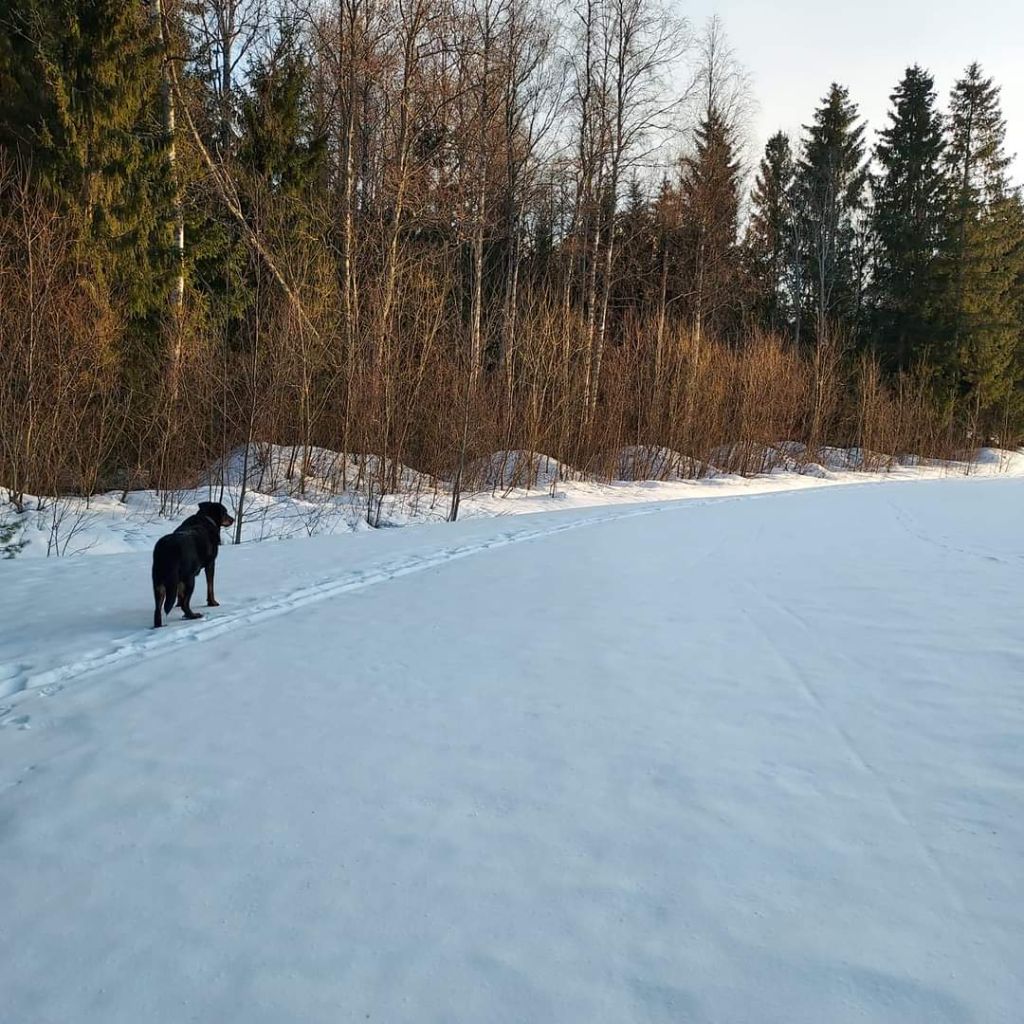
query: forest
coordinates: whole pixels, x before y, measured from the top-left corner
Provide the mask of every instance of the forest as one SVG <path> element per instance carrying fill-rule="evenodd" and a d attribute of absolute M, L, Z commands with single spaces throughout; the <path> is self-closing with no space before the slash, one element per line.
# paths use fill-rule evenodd
<path fill-rule="evenodd" d="M 985 442 L 1013 447 L 1024 433 L 1024 203 L 1012 177 L 998 84 L 973 62 L 942 98 L 928 70 L 913 64 L 893 83 L 888 117 L 873 136 L 845 86 L 824 81 L 798 138 L 776 132 L 758 154 L 749 126 L 756 92 L 720 21 L 693 24 L 659 0 L 137 0 L 1 0 L 0 5 L 0 479 L 16 509 L 28 496 L 190 486 L 220 457 L 256 442 L 292 446 L 298 478 L 315 447 L 366 457 L 379 494 L 399 488 L 404 465 L 448 481 L 452 517 L 481 457 L 497 451 L 545 452 L 584 473 L 607 479 L 622 448 L 685 452 L 696 475 L 711 463 L 731 472 L 759 472 L 758 446 L 786 441 L 811 454 L 825 444 L 858 448 L 877 463 L 906 456 L 954 458 Z"/>

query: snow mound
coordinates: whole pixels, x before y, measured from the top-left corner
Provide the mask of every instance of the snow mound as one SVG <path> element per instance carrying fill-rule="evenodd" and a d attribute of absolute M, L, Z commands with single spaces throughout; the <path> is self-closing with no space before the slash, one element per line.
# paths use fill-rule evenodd
<path fill-rule="evenodd" d="M 1024 471 L 1024 449 L 1008 450 L 987 447 L 976 450 L 973 456 L 973 466 L 991 471 L 1016 475 Z"/>
<path fill-rule="evenodd" d="M 818 449 L 817 453 L 820 463 L 829 469 L 835 470 L 880 471 L 887 470 L 893 466 L 895 461 L 892 457 L 870 449 L 863 449 L 858 447 L 844 448 L 825 446 Z"/>
<path fill-rule="evenodd" d="M 711 454 L 710 460 L 722 470 L 744 476 L 755 476 L 765 474 L 790 473 L 828 479 L 839 473 L 851 471 L 860 472 L 886 472 L 896 463 L 892 457 L 869 449 L 823 446 L 812 452 L 803 442 L 782 441 L 771 444 L 744 442 L 717 447 Z"/>
<path fill-rule="evenodd" d="M 757 442 L 737 442 L 716 447 L 709 453 L 708 462 L 722 473 L 750 476 L 769 474 L 778 470 L 791 472 L 795 471 L 802 460 L 776 445 L 770 445 Z"/>
<path fill-rule="evenodd" d="M 986 476 L 998 475 L 1019 476 L 1024 474 L 1024 447 L 1014 450 L 983 447 L 970 452 L 961 452 L 953 461 L 919 456 L 912 453 L 902 453 L 893 460 L 902 468 L 920 470 L 940 470 L 946 473 L 959 474 L 976 474 Z"/>
<path fill-rule="evenodd" d="M 202 500 L 221 500 L 241 523 L 240 539 L 243 543 L 339 534 L 447 520 L 451 503 L 448 484 L 396 462 L 383 462 L 373 455 L 343 454 L 311 447 L 302 458 L 292 446 L 260 445 L 251 446 L 243 496 L 244 449 L 235 451 L 211 471 L 206 485 L 181 490 L 112 492 L 89 496 L 25 497 L 20 511 L 0 487 L 0 560 L 57 556 L 106 555 L 151 550 L 156 540 L 176 527 Z M 542 453 L 514 449 L 473 461 L 467 466 L 459 518 L 483 518 L 627 503 L 649 503 L 858 483 L 870 479 L 896 481 L 940 479 L 951 476 L 989 478 L 1024 477 L 1024 451 L 979 450 L 953 462 L 901 455 L 882 471 L 857 450 L 825 449 L 813 455 L 796 442 L 780 442 L 773 445 L 724 445 L 713 453 L 720 466 L 688 457 L 668 448 L 638 446 L 611 453 L 590 476 Z M 617 465 L 619 479 L 608 482 Z M 234 540 L 236 527 L 223 536 Z"/>
<path fill-rule="evenodd" d="M 464 485 L 496 490 L 531 489 L 548 489 L 558 482 L 580 475 L 569 466 L 543 453 L 522 450 L 497 451 L 469 463 L 464 473 Z"/>
<path fill-rule="evenodd" d="M 300 495 L 335 495 L 370 489 L 387 493 L 410 492 L 435 489 L 439 484 L 434 478 L 392 459 L 384 459 L 370 453 L 344 453 L 316 446 L 284 445 L 255 442 L 248 446 L 248 463 L 245 445 L 235 449 L 222 461 L 211 468 L 208 482 L 215 485 L 242 486 L 244 476 L 246 488 L 265 494 L 292 497 Z"/>
<path fill-rule="evenodd" d="M 664 446 L 646 445 L 635 445 L 622 448 L 615 456 L 615 466 L 614 479 L 627 482 L 648 481 L 679 481 L 715 475 L 715 469 L 701 460 Z"/>

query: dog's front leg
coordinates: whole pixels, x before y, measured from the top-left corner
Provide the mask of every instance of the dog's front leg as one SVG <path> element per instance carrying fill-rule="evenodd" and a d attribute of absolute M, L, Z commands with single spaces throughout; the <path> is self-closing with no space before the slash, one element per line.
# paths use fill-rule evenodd
<path fill-rule="evenodd" d="M 206 578 L 207 588 L 207 605 L 213 607 L 219 606 L 219 602 L 215 599 L 214 592 L 214 579 L 215 563 L 212 562 L 204 568 Z"/>

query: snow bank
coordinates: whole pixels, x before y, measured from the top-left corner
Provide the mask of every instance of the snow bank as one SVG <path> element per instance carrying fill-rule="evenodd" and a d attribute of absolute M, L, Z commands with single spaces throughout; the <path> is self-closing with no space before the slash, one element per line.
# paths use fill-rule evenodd
<path fill-rule="evenodd" d="M 286 446 L 258 445 L 249 452 L 248 484 L 242 509 L 242 451 L 235 452 L 211 473 L 205 487 L 161 494 L 151 491 L 131 491 L 124 502 L 118 492 L 88 498 L 29 499 L 26 513 L 19 515 L 7 504 L 0 504 L 0 525 L 14 528 L 0 556 L 33 557 L 115 553 L 150 549 L 157 538 L 172 529 L 204 499 L 223 501 L 242 522 L 242 542 L 355 532 L 374 527 L 398 527 L 414 523 L 444 521 L 449 512 L 450 486 L 405 465 L 381 463 L 375 456 L 344 455 L 325 449 L 310 449 L 302 460 L 301 452 Z M 620 480 L 600 483 L 543 453 L 520 451 L 493 454 L 468 466 L 460 518 L 489 517 L 618 504 L 658 502 L 860 483 L 934 479 L 947 476 L 1024 477 L 1024 451 L 981 449 L 972 460 L 951 463 L 901 457 L 883 470 L 868 471 L 882 456 L 847 449 L 823 448 L 818 462 L 809 460 L 802 445 L 786 442 L 773 445 L 722 446 L 707 465 L 668 448 L 640 446 L 623 449 L 614 460 Z"/>
<path fill-rule="evenodd" d="M 616 466 L 615 478 L 620 481 L 633 482 L 650 480 L 659 481 L 678 481 L 714 475 L 718 471 L 702 461 L 667 447 L 650 445 L 626 446 L 617 453 L 614 461 Z"/>
<path fill-rule="evenodd" d="M 722 445 L 712 450 L 707 460 L 721 472 L 738 474 L 744 476 L 753 476 L 771 473 L 777 470 L 794 471 L 799 460 L 788 452 L 776 445 L 768 445 L 756 442 L 739 442 L 734 444 Z"/>
<path fill-rule="evenodd" d="M 566 464 L 542 453 L 523 450 L 499 451 L 471 462 L 467 465 L 464 475 L 466 486 L 492 490 L 535 489 L 549 489 L 561 481 L 581 475 Z"/>
<path fill-rule="evenodd" d="M 248 447 L 248 464 L 245 445 L 236 449 L 222 462 L 211 468 L 208 480 L 209 485 L 241 486 L 244 474 L 248 488 L 264 494 L 294 496 L 344 494 L 348 492 L 372 489 L 376 492 L 395 493 L 434 489 L 439 485 L 433 478 L 397 461 L 365 453 L 344 453 L 314 446 L 288 446 L 265 443 L 254 443 Z"/>

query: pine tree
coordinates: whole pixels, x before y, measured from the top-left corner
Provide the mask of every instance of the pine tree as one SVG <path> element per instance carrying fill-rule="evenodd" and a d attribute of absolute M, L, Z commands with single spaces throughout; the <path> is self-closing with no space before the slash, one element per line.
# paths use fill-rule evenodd
<path fill-rule="evenodd" d="M 1009 186 L 1006 173 L 1010 161 L 1004 150 L 1005 126 L 1000 107 L 1000 89 L 973 63 L 953 88 L 950 101 L 946 169 L 949 180 L 948 244 L 944 262 L 945 314 L 952 339 L 951 363 L 969 407 L 982 429 L 1006 415 L 1008 404 L 1015 400 L 1020 347 L 1019 284 L 1024 256 L 1024 235 L 1019 198 Z"/>
<path fill-rule="evenodd" d="M 806 131 L 803 158 L 799 161 L 794 192 L 797 205 L 798 231 L 802 243 L 809 304 L 820 337 L 833 321 L 855 329 L 859 309 L 861 286 L 856 217 L 863 211 L 867 169 L 864 157 L 864 124 L 858 121 L 858 111 L 845 88 L 834 82 Z"/>
<path fill-rule="evenodd" d="M 904 370 L 939 341 L 939 325 L 936 315 L 937 264 L 945 225 L 943 203 L 946 187 L 943 164 L 945 146 L 941 116 L 936 109 L 933 78 L 917 65 L 909 68 L 892 94 L 888 125 L 881 133 L 875 156 L 881 170 L 873 183 L 874 208 L 872 222 L 876 249 L 873 294 L 879 343 L 895 368 Z"/>
<path fill-rule="evenodd" d="M 691 297 L 690 305 L 693 328 L 698 337 L 706 330 L 720 333 L 728 329 L 739 310 L 737 289 L 741 267 L 737 242 L 739 210 L 739 164 L 736 159 L 732 128 L 713 106 L 697 127 L 695 153 L 683 161 L 682 198 L 688 258 L 685 272 Z"/>
<path fill-rule="evenodd" d="M 82 227 L 83 256 L 89 262 L 91 279 L 106 285 L 131 313 L 141 318 L 160 313 L 166 308 L 176 264 L 173 232 L 175 188 L 168 155 L 170 142 L 162 126 L 162 46 L 158 27 L 142 4 L 120 0 L 25 0 L 9 12 L 10 23 L 0 50 L 0 147 L 14 152 Z"/>
<path fill-rule="evenodd" d="M 752 209 L 746 240 L 748 264 L 755 293 L 759 320 L 770 330 L 779 331 L 787 328 L 790 318 L 791 284 L 788 280 L 793 233 L 792 189 L 795 172 L 795 165 L 788 135 L 779 131 L 769 139 L 762 158 L 751 197 Z"/>

